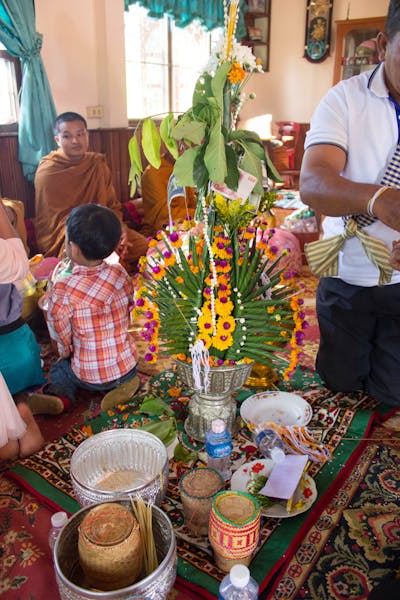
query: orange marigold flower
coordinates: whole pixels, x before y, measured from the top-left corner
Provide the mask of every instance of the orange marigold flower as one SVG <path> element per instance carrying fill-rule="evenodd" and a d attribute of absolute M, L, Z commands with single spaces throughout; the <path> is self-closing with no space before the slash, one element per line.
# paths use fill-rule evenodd
<path fill-rule="evenodd" d="M 172 387 L 168 389 L 168 395 L 175 398 L 175 397 L 179 397 L 182 393 L 182 388 L 180 387 Z"/>
<path fill-rule="evenodd" d="M 178 354 L 173 355 L 173 357 L 179 360 L 185 361 L 186 359 L 186 355 L 182 353 Z"/>
<path fill-rule="evenodd" d="M 177 276 L 175 279 L 175 281 L 179 284 L 183 284 L 184 282 L 184 280 L 182 276 Z"/>
<path fill-rule="evenodd" d="M 160 265 L 156 265 L 151 268 L 151 273 L 154 279 L 158 281 L 162 280 L 165 276 L 165 269 Z"/>
<path fill-rule="evenodd" d="M 246 75 L 244 70 L 239 63 L 235 62 L 236 63 L 233 63 L 230 71 L 228 75 L 228 78 L 231 83 L 238 83 L 244 80 Z"/>

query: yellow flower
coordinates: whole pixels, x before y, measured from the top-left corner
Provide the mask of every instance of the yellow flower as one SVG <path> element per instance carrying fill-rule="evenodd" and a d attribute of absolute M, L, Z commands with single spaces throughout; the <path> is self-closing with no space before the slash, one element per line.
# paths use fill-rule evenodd
<path fill-rule="evenodd" d="M 197 322 L 197 326 L 200 334 L 202 335 L 200 336 L 206 335 L 210 335 L 212 332 L 212 317 L 210 312 L 208 311 L 203 311 L 203 312 L 199 317 Z"/>
<path fill-rule="evenodd" d="M 211 335 L 207 335 L 205 332 L 201 332 L 196 339 L 196 342 L 200 340 L 202 340 L 204 344 L 204 346 L 208 349 L 211 347 L 212 341 Z M 210 361 L 210 365 L 211 367 L 211 363 Z"/>
<path fill-rule="evenodd" d="M 221 317 L 218 319 L 217 326 L 217 334 L 219 335 L 223 334 L 224 335 L 233 333 L 236 327 L 235 319 L 231 316 L 226 316 L 228 317 Z"/>
<path fill-rule="evenodd" d="M 231 314 L 233 310 L 234 306 L 231 300 L 226 296 L 219 298 L 216 299 L 215 304 L 215 309 L 217 314 L 223 316 L 227 316 Z"/>
<path fill-rule="evenodd" d="M 218 350 L 223 351 L 227 349 L 232 346 L 233 342 L 233 338 L 231 335 L 227 334 L 219 334 L 221 335 L 213 336 L 212 341 L 212 345 Z"/>

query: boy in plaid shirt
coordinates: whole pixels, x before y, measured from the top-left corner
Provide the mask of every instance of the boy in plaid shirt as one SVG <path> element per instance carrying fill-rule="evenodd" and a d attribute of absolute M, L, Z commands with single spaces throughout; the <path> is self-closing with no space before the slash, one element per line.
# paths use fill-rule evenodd
<path fill-rule="evenodd" d="M 105 410 L 130 399 L 138 389 L 140 379 L 136 376 L 137 350 L 133 339 L 128 331 L 133 291 L 133 284 L 125 269 L 119 264 L 110 264 L 104 261 L 118 246 L 122 234 L 120 222 L 111 210 L 103 206 L 92 204 L 85 204 L 73 209 L 69 215 L 66 224 L 66 253 L 74 264 L 72 274 L 63 278 L 55 283 L 49 294 L 47 320 L 50 335 L 57 343 L 60 359 L 50 368 L 50 382 L 42 390 L 49 402 L 58 403 L 59 410 L 52 410 L 53 414 L 61 411 L 70 403 L 75 401 L 78 388 L 106 392 L 100 407 Z"/>

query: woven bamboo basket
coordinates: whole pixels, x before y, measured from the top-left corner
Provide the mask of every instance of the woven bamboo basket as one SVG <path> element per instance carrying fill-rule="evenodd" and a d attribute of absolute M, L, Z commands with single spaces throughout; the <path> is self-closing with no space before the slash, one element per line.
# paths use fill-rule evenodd
<path fill-rule="evenodd" d="M 234 564 L 240 564 L 249 565 L 254 551 L 258 544 L 260 528 L 260 510 L 257 500 L 248 493 L 235 491 L 226 491 L 215 494 L 210 515 L 209 530 L 209 539 L 214 551 L 214 557 L 216 564 L 221 570 L 228 572 Z"/>
<path fill-rule="evenodd" d="M 123 588 L 132 584 L 137 580 L 141 572 L 143 560 L 143 553 L 139 525 L 129 509 L 117 503 L 110 503 L 94 507 L 84 518 L 79 528 L 78 547 L 79 559 L 87 584 L 96 589 L 106 591 Z"/>
<path fill-rule="evenodd" d="M 185 520 L 185 524 L 195 535 L 202 536 L 207 536 L 208 530 L 210 512 L 214 495 L 222 489 L 224 485 L 224 481 L 220 473 L 211 468 L 197 468 L 186 472 L 181 479 L 179 485 Z"/>

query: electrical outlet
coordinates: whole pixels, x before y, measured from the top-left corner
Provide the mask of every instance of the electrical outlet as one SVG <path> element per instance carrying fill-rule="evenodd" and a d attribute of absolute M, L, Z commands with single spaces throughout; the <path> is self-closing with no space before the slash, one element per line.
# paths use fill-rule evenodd
<path fill-rule="evenodd" d="M 86 109 L 86 115 L 88 119 L 95 118 L 103 118 L 104 113 L 103 106 L 101 105 L 96 105 L 92 106 L 87 106 Z"/>

